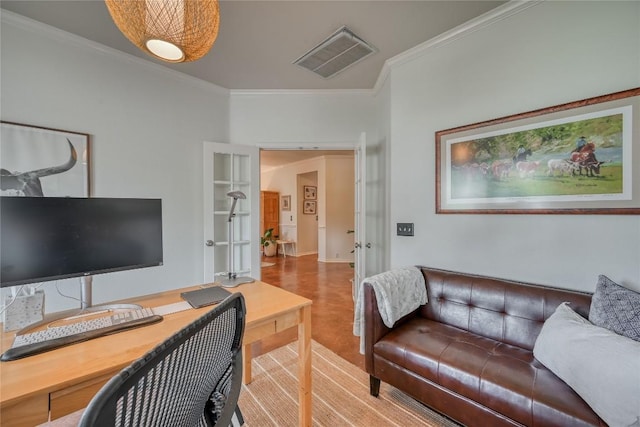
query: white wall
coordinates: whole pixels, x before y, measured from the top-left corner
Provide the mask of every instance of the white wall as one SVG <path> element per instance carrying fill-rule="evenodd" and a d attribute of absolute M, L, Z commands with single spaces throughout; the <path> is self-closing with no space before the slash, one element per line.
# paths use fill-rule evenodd
<path fill-rule="evenodd" d="M 435 215 L 435 132 L 441 130 L 640 86 L 640 2 L 552 2 L 541 3 L 506 19 L 480 29 L 462 38 L 428 50 L 420 58 L 395 67 L 391 71 L 390 119 L 391 193 L 391 262 L 393 266 L 418 264 L 521 280 L 593 292 L 599 273 L 634 289 L 640 290 L 640 217 L 635 216 L 571 215 Z M 396 237 L 393 231 L 396 222 L 415 222 L 414 238 Z M 634 141 L 634 150 L 640 149 L 640 141 Z"/>
<path fill-rule="evenodd" d="M 232 143 L 263 146 L 271 144 L 287 144 L 312 143 L 323 149 L 335 143 L 350 143 L 357 144 L 361 132 L 373 132 L 375 128 L 374 111 L 376 105 L 371 91 L 231 91 L 230 108 L 230 139 Z"/>
<path fill-rule="evenodd" d="M 325 258 L 320 260 L 327 262 L 350 262 L 355 258 L 351 252 L 354 247 L 353 234 L 347 234 L 348 230 L 354 230 L 355 200 L 354 158 L 350 157 L 327 156 L 325 159 L 326 163 L 326 172 L 324 186 L 325 192 L 326 241 L 325 252 Z"/>
<path fill-rule="evenodd" d="M 164 266 L 98 276 L 94 277 L 93 296 L 95 303 L 200 283 L 203 272 L 202 245 L 202 142 L 206 140 L 228 142 L 228 91 L 110 50 L 43 25 L 20 19 L 2 10 L 1 51 L 2 120 L 89 133 L 92 145 L 92 192 L 93 196 L 163 198 L 163 216 Z M 47 292 L 46 302 L 47 312 L 76 306 L 76 302 L 59 296 L 52 282 L 42 285 Z M 62 292 L 78 296 L 77 279 L 58 283 Z"/>

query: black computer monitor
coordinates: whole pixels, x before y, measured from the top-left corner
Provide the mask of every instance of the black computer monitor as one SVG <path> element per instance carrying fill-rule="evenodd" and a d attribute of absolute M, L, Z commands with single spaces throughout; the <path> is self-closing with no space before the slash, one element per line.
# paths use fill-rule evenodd
<path fill-rule="evenodd" d="M 160 199 L 40 197 L 0 197 L 0 286 L 4 287 L 113 272 L 162 265 L 163 261 L 162 230 L 162 204 Z"/>

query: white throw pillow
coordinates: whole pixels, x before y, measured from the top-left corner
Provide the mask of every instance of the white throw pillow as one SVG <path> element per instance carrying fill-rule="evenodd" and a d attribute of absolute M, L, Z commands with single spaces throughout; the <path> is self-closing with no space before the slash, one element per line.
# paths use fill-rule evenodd
<path fill-rule="evenodd" d="M 549 369 L 566 383 L 611 427 L 627 427 L 640 422 L 640 343 L 603 328 L 594 325 L 572 310 L 566 303 L 562 303 L 545 322 L 534 346 L 534 356 Z"/>

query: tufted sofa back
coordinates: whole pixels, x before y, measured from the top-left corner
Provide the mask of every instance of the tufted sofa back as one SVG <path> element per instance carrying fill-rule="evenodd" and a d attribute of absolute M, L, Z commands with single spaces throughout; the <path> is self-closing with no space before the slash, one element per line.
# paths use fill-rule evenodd
<path fill-rule="evenodd" d="M 586 318 L 590 308 L 591 294 L 481 276 L 421 267 L 427 286 L 428 302 L 421 310 L 420 314 L 424 317 L 531 351 L 544 322 L 562 302 L 571 302 L 570 307 Z"/>

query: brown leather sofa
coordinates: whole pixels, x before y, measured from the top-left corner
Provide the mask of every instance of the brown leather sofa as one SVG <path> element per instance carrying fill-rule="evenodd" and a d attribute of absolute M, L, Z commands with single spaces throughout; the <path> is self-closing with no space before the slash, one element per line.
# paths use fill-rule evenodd
<path fill-rule="evenodd" d="M 380 381 L 390 384 L 452 419 L 467 426 L 602 426 L 606 425 L 572 389 L 533 357 L 534 344 L 544 322 L 562 302 L 569 301 L 574 310 L 587 318 L 591 299 L 590 294 L 424 267 L 420 267 L 426 282 L 428 303 L 402 318 L 391 329 L 385 326 L 379 314 L 375 293 L 370 284 L 364 283 L 365 351 L 366 370 L 370 375 L 372 396 L 378 396 Z"/>

